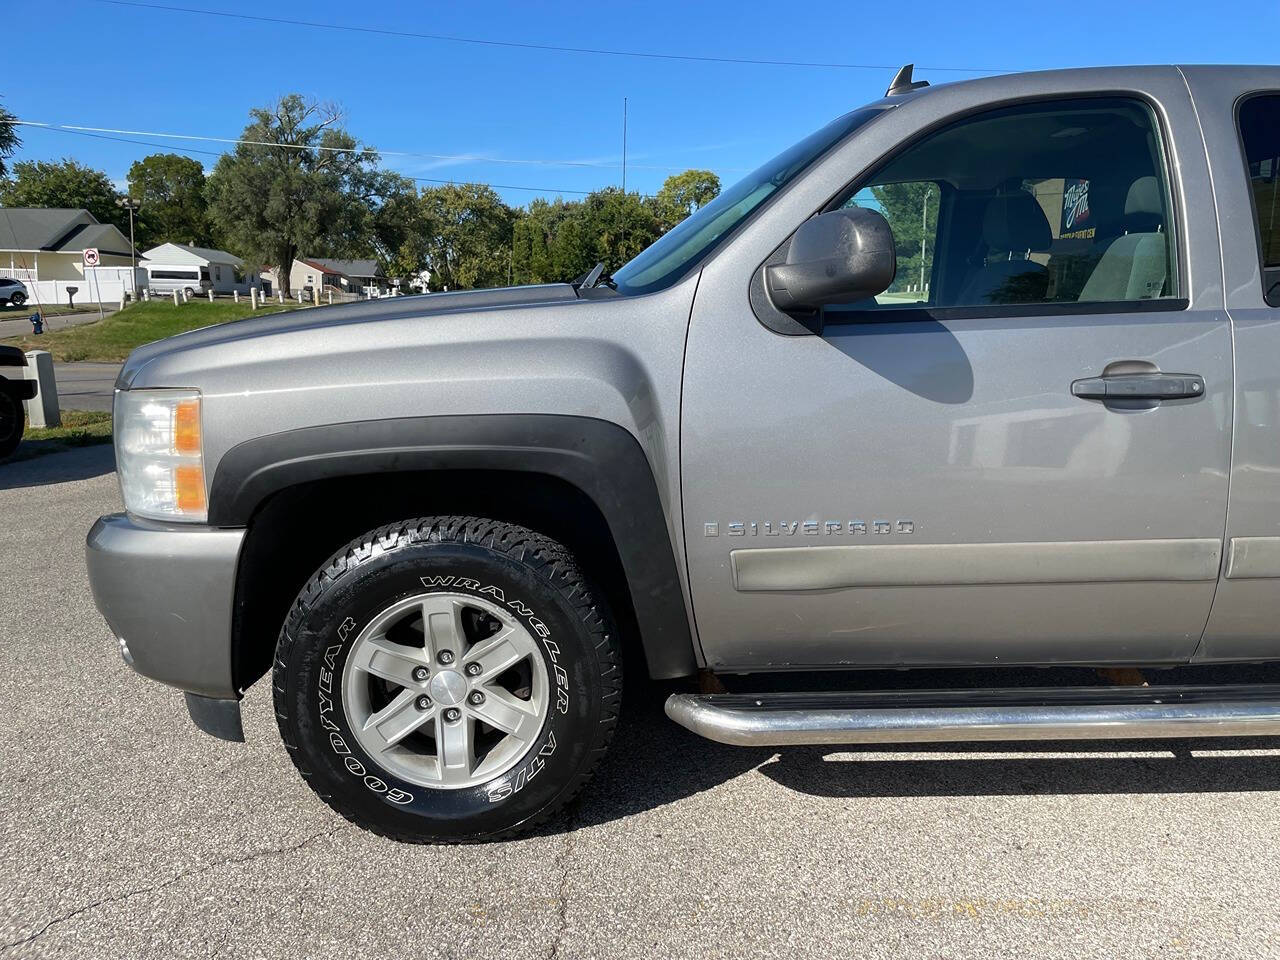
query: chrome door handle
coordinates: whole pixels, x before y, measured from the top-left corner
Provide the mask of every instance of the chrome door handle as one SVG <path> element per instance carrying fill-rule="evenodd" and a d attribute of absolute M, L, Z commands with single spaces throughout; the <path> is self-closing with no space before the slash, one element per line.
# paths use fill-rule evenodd
<path fill-rule="evenodd" d="M 1198 374 L 1154 373 L 1124 374 L 1087 378 L 1074 381 L 1071 386 L 1072 395 L 1084 399 L 1109 400 L 1113 399 L 1158 400 L 1193 398 L 1204 395 L 1205 387 L 1204 380 Z"/>

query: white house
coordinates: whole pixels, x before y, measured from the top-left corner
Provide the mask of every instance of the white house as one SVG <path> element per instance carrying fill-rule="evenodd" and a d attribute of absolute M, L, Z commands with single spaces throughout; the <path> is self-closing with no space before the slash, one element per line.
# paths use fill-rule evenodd
<path fill-rule="evenodd" d="M 22 280 L 30 289 L 32 305 L 67 302 L 69 287 L 76 287 L 75 300 L 79 303 L 116 301 L 126 291 L 136 290 L 132 261 L 135 254 L 128 240 L 115 225 L 101 223 L 85 209 L 0 207 L 0 275 Z M 83 252 L 87 249 L 97 249 L 100 266 L 85 268 Z"/>
<path fill-rule="evenodd" d="M 323 293 L 326 287 L 344 293 L 377 295 L 394 285 L 389 283 L 374 260 L 344 260 L 325 258 L 293 259 L 289 275 L 290 289 L 295 294 L 308 288 L 319 290 Z M 278 285 L 277 270 L 264 271 L 265 278 Z"/>
<path fill-rule="evenodd" d="M 146 269 L 148 285 L 153 279 L 170 281 L 188 279 L 192 281 L 195 290 L 200 290 L 202 281 L 207 280 L 215 294 L 222 293 L 229 294 L 237 290 L 246 294 L 251 286 L 261 286 L 256 271 L 244 272 L 243 260 L 225 251 L 173 243 L 165 243 L 144 252 L 141 266 Z"/>

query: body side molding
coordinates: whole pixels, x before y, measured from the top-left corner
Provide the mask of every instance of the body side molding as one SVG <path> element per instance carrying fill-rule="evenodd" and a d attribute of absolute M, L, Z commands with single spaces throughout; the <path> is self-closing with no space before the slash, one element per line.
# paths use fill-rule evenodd
<path fill-rule="evenodd" d="M 648 459 L 634 435 L 615 423 L 586 417 L 534 414 L 437 416 L 351 422 L 302 428 L 245 441 L 227 452 L 219 462 L 210 488 L 209 523 L 215 526 L 246 526 L 260 504 L 273 494 L 299 484 L 336 477 L 393 472 L 441 470 L 493 470 L 551 475 L 576 487 L 596 505 L 608 525 L 625 572 L 651 676 L 660 679 L 688 675 L 696 669 L 693 642 L 663 507 Z"/>
<path fill-rule="evenodd" d="M 1215 538 L 1150 540 L 833 546 L 747 549 L 731 551 L 734 585 L 739 592 L 821 590 L 847 587 L 1120 582 L 1205 581 L 1217 579 L 1222 545 Z"/>
<path fill-rule="evenodd" d="M 1225 573 L 1225 579 L 1261 579 L 1280 578 L 1280 537 L 1239 537 L 1230 539 Z"/>

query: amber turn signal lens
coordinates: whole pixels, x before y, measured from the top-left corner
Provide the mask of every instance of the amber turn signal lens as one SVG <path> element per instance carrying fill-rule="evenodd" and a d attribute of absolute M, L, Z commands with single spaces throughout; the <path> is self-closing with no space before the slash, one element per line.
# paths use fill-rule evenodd
<path fill-rule="evenodd" d="M 174 475 L 177 509 L 183 513 L 193 513 L 202 512 L 206 507 L 203 471 L 200 465 L 180 465 L 175 468 Z"/>
<path fill-rule="evenodd" d="M 174 445 L 176 453 L 185 456 L 197 456 L 201 454 L 200 408 L 198 400 L 183 400 L 176 405 L 174 415 Z"/>

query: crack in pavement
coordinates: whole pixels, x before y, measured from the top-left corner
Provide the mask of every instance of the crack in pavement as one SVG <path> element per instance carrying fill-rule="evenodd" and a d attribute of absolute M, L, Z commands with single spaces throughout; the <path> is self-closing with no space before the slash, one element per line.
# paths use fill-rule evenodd
<path fill-rule="evenodd" d="M 568 887 L 570 871 L 570 861 L 572 857 L 576 825 L 575 821 L 576 809 L 571 809 L 566 818 L 565 844 L 557 864 L 560 875 L 556 894 L 558 928 L 553 936 L 550 950 L 547 956 L 549 960 L 557 960 L 567 929 Z"/>
<path fill-rule="evenodd" d="M 88 903 L 47 921 L 38 930 L 16 941 L 0 944 L 0 951 L 7 953 L 17 948 L 33 942 L 56 926 L 97 908 L 121 902 L 137 896 L 158 892 L 191 877 L 207 873 L 224 866 L 241 864 L 264 857 L 286 855 L 297 851 L 315 842 L 356 828 L 351 824 L 308 836 L 292 845 L 269 848 L 238 857 L 231 857 L 183 870 L 163 882 L 127 891 L 121 894 Z"/>

